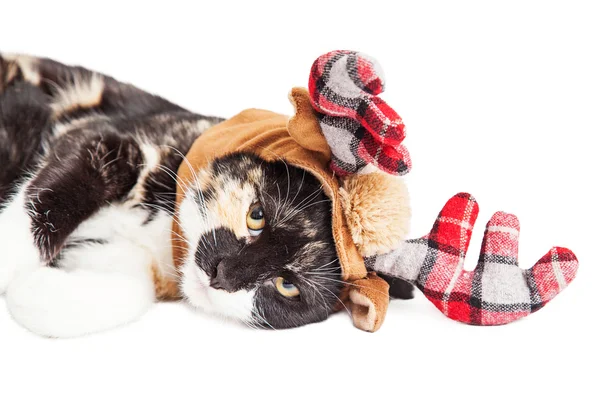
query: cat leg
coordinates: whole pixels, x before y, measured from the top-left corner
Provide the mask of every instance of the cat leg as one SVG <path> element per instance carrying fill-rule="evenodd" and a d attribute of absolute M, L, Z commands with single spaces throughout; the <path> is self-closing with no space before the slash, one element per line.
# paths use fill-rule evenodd
<path fill-rule="evenodd" d="M 69 235 L 83 222 L 105 205 L 125 198 L 137 182 L 140 167 L 143 163 L 143 155 L 135 141 L 129 138 L 124 139 L 115 134 L 100 134 L 90 137 L 73 137 L 56 147 L 49 156 L 45 166 L 30 181 L 23 185 L 16 197 L 9 206 L 0 212 L 0 294 L 5 292 L 11 280 L 19 273 L 50 263 L 60 251 Z"/>
<path fill-rule="evenodd" d="M 32 332 L 46 337 L 74 337 L 110 329 L 136 320 L 146 312 L 155 300 L 154 284 L 151 272 L 152 258 L 147 250 L 141 247 L 123 241 L 76 249 L 73 254 L 66 253 L 58 268 L 43 267 L 22 275 L 11 284 L 7 292 L 7 307 L 13 318 L 21 325 Z"/>
<path fill-rule="evenodd" d="M 45 260 L 50 261 L 57 255 L 67 239 L 76 228 L 101 208 L 111 203 L 124 200 L 137 182 L 139 171 L 144 162 L 144 157 L 137 143 L 131 138 L 123 138 L 115 134 L 100 134 L 82 138 L 73 135 L 58 143 L 49 158 L 49 162 L 30 183 L 27 188 L 28 208 L 33 220 L 34 237 Z"/>
<path fill-rule="evenodd" d="M 394 299 L 399 299 L 408 300 L 414 298 L 414 285 L 405 280 L 384 274 L 378 273 L 378 276 L 385 280 L 389 285 L 389 296 Z"/>

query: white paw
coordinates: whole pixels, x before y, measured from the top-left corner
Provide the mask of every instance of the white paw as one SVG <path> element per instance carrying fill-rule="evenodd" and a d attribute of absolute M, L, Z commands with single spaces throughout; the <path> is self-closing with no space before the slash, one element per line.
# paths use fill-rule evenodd
<path fill-rule="evenodd" d="M 99 273 L 87 271 L 68 271 L 44 266 L 26 275 L 21 275 L 10 285 L 6 294 L 7 307 L 14 320 L 27 329 L 39 335 L 50 337 L 74 337 L 110 329 L 137 319 L 150 307 L 154 300 L 154 291 L 150 280 L 135 276 L 112 273 Z"/>
<path fill-rule="evenodd" d="M 36 246 L 31 228 L 31 220 L 24 207 L 24 198 L 23 189 L 19 194 L 8 206 L 0 211 L 0 294 L 5 293 L 9 285 L 19 274 L 29 272 L 40 267 L 43 263 L 38 250 Z"/>

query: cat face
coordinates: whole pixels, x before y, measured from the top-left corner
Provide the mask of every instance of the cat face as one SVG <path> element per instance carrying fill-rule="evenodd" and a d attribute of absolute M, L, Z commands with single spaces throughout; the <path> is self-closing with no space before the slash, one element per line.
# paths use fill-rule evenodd
<path fill-rule="evenodd" d="M 185 191 L 185 196 L 180 206 L 179 219 L 183 235 L 189 249 L 181 268 L 181 287 L 184 297 L 194 306 L 207 311 L 238 319 L 250 325 L 277 329 L 295 327 L 326 319 L 336 304 L 341 287 L 341 271 L 331 231 L 331 202 L 324 194 L 320 183 L 311 174 L 282 162 L 268 162 L 250 154 L 234 154 L 214 161 L 206 168 L 196 172 L 195 179 Z"/>

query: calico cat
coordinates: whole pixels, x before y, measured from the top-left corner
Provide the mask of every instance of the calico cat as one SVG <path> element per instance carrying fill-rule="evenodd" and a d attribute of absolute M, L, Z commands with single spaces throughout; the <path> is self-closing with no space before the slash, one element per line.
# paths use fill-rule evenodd
<path fill-rule="evenodd" d="M 137 319 L 157 300 L 184 299 L 193 306 L 242 321 L 248 325 L 275 329 L 295 327 L 324 320 L 340 304 L 341 272 L 331 232 L 331 204 L 315 177 L 281 161 L 268 162 L 250 154 L 239 153 L 216 159 L 197 173 L 199 185 L 185 188 L 186 196 L 179 210 L 180 223 L 189 235 L 185 239 L 194 251 L 178 270 L 173 264 L 171 242 L 171 230 L 177 184 L 176 171 L 196 137 L 223 119 L 192 113 L 164 99 L 84 68 L 67 66 L 48 59 L 0 54 L 0 294 L 6 293 L 7 307 L 15 320 L 33 332 L 50 337 L 70 337 L 108 329 Z M 391 290 L 397 297 L 412 298 L 412 286 L 396 281 Z"/>

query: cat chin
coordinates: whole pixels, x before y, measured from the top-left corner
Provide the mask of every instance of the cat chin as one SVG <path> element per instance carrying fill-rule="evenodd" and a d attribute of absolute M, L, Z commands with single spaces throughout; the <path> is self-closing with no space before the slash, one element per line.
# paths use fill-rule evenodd
<path fill-rule="evenodd" d="M 256 290 L 242 290 L 232 293 L 222 290 L 213 288 L 209 286 L 209 276 L 205 273 L 193 263 L 187 262 L 183 269 L 181 288 L 185 298 L 191 305 L 208 313 L 220 315 L 226 317 L 248 322 L 253 320 L 253 313 Z"/>

